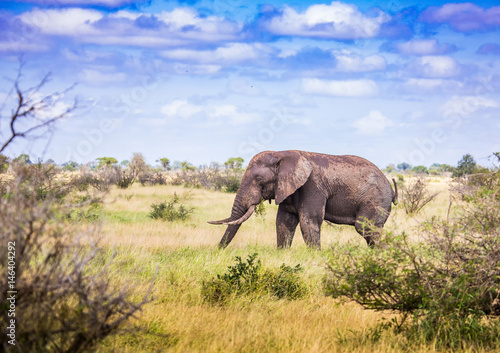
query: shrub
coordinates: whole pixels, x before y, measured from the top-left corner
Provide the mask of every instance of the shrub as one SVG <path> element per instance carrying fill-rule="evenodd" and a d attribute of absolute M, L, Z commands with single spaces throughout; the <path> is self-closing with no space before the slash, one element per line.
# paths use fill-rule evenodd
<path fill-rule="evenodd" d="M 181 220 L 182 221 L 188 219 L 193 212 L 194 208 L 185 206 L 180 204 L 176 207 L 179 202 L 179 198 L 174 192 L 174 198 L 170 201 L 166 201 L 151 205 L 152 209 L 149 214 L 149 218 L 158 219 L 169 221 Z"/>
<path fill-rule="evenodd" d="M 160 172 L 152 173 L 144 172 L 139 175 L 138 179 L 142 186 L 164 185 L 166 184 L 166 180 L 164 175 Z"/>
<path fill-rule="evenodd" d="M 121 169 L 117 169 L 117 180 L 115 183 L 119 188 L 124 189 L 125 189 L 131 186 L 135 181 L 135 175 L 133 172 L 129 171 L 122 171 Z"/>
<path fill-rule="evenodd" d="M 70 196 L 78 192 L 74 184 L 65 181 L 56 174 L 57 170 L 47 165 L 17 165 L 12 167 L 12 177 L 0 184 L 0 223 L 2 227 L 0 234 L 0 262 L 6 269 L 5 275 L 0 278 L 0 292 L 6 294 L 8 290 L 15 290 L 15 311 L 15 351 L 26 352 L 77 352 L 92 351 L 106 337 L 115 333 L 121 324 L 138 312 L 149 299 L 149 291 L 138 301 L 129 299 L 138 294 L 129 287 L 123 288 L 112 282 L 108 266 L 97 263 L 96 256 L 102 252 L 95 239 L 98 235 L 94 229 L 82 233 L 82 226 L 69 224 L 62 216 L 81 205 L 72 203 Z M 4 329 L 9 326 L 11 317 L 4 315 L 9 309 L 9 302 L 2 300 L 1 306 L 0 324 Z M 5 335 L 1 345 L 2 352 L 12 348 Z"/>
<path fill-rule="evenodd" d="M 423 166 L 416 166 L 411 169 L 412 174 L 413 173 L 420 174 L 429 174 L 427 167 Z"/>
<path fill-rule="evenodd" d="M 232 193 L 236 193 L 240 186 L 243 173 L 242 169 L 228 169 L 222 170 L 205 168 L 207 169 L 193 170 L 185 170 L 175 175 L 171 182 L 174 185 L 184 185 L 185 187 L 198 188 L 202 188 L 212 190 L 219 190 Z"/>
<path fill-rule="evenodd" d="M 408 185 L 405 184 L 401 185 L 401 197 L 404 208 L 406 213 L 410 215 L 418 213 L 423 207 L 434 199 L 439 193 L 430 194 L 427 190 L 428 183 L 425 178 L 420 177 L 408 182 Z"/>
<path fill-rule="evenodd" d="M 65 212 L 64 218 L 72 222 L 90 222 L 94 223 L 100 220 L 103 211 L 102 200 L 100 197 L 93 197 L 89 195 L 79 195 L 74 197 L 71 203 L 74 207 L 69 207 Z"/>
<path fill-rule="evenodd" d="M 9 166 L 9 158 L 5 156 L 2 154 L 0 154 L 0 174 L 4 173 L 8 170 Z"/>
<path fill-rule="evenodd" d="M 238 190 L 241 184 L 241 178 L 240 178 L 236 176 L 229 176 L 224 180 L 222 184 L 224 188 L 224 191 L 228 193 L 237 193 Z"/>
<path fill-rule="evenodd" d="M 244 295 L 255 296 L 270 295 L 280 299 L 297 299 L 303 297 L 307 291 L 304 284 L 297 274 L 303 270 L 299 263 L 294 267 L 287 266 L 283 263 L 278 271 L 274 271 L 262 268 L 261 261 L 257 259 L 257 253 L 248 256 L 245 262 L 238 256 L 235 257 L 236 264 L 232 266 L 228 266 L 228 272 L 208 281 L 203 281 L 202 286 L 202 295 L 205 301 L 214 304 L 226 304 L 233 298 Z"/>
<path fill-rule="evenodd" d="M 393 328 L 397 333 L 404 333 L 411 342 L 432 342 L 440 348 L 458 349 L 468 345 L 478 347 L 500 348 L 500 320 L 493 317 L 500 316 L 500 227 L 500 190 L 499 186 L 500 174 L 497 170 L 480 181 L 462 180 L 462 184 L 455 192 L 455 199 L 461 211 L 456 217 L 443 221 L 432 220 L 423 224 L 424 242 L 415 244 L 409 241 L 407 234 L 388 234 L 380 240 L 378 249 L 354 248 L 337 248 L 330 263 L 325 283 L 327 293 L 333 297 L 356 301 L 366 308 L 376 310 L 392 310 L 400 314 L 391 323 L 379 325 L 379 329 Z"/>

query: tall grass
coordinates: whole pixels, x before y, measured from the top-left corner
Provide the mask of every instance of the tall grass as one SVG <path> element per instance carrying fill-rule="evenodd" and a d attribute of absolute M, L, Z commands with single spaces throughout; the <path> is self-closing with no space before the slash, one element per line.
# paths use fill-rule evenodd
<path fill-rule="evenodd" d="M 113 188 L 104 204 L 103 229 L 104 237 L 101 241 L 108 246 L 108 256 L 115 252 L 113 269 L 116 280 L 132 279 L 141 281 L 145 287 L 158 266 L 159 271 L 156 278 L 152 302 L 139 317 L 138 324 L 143 332 L 131 334 L 126 332 L 106 341 L 99 348 L 99 352 L 258 352 L 442 352 L 433 343 L 412 345 L 393 333 L 377 331 L 377 325 L 384 319 L 390 319 L 393 313 L 369 311 L 354 303 L 346 303 L 324 296 L 323 281 L 326 264 L 331 255 L 331 246 L 336 245 L 365 247 L 365 242 L 352 227 L 324 224 L 322 231 L 323 251 L 307 249 L 298 228 L 291 249 L 276 250 L 275 221 L 277 206 L 266 204 L 266 211 L 263 217 L 252 217 L 243 224 L 230 246 L 223 251 L 216 248 L 226 227 L 209 225 L 206 221 L 228 217 L 235 195 L 201 189 L 190 190 L 180 186 L 142 186 L 134 184 L 131 188 L 124 190 Z M 277 300 L 265 295 L 259 296 L 237 295 L 221 307 L 206 302 L 203 296 L 203 283 L 227 272 L 229 267 L 234 266 L 236 255 L 244 259 L 257 252 L 263 267 L 277 272 L 283 263 L 290 266 L 300 265 L 304 270 L 297 274 L 307 289 L 307 296 L 294 300 Z M 429 184 L 430 192 L 441 192 L 417 216 L 409 217 L 401 206 L 395 206 L 386 225 L 387 229 L 412 230 L 423 221 L 434 217 L 446 219 L 449 201 L 448 180 L 434 177 Z M 171 223 L 154 220 L 148 217 L 151 204 L 171 199 L 175 192 L 186 207 L 196 207 L 188 221 Z M 481 351 L 481 349 L 464 346 L 461 351 Z M 133 273 L 131 279 L 130 270 L 138 265 L 142 269 Z M 418 233 L 412 233 L 415 240 L 419 239 Z"/>

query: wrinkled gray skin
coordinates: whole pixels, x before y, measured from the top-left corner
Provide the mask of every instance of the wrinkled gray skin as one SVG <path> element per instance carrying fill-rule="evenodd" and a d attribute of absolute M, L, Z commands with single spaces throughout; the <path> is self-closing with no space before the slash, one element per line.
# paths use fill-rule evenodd
<path fill-rule="evenodd" d="M 287 248 L 291 246 L 296 227 L 299 223 L 304 240 L 308 246 L 320 249 L 320 231 L 323 220 L 338 224 L 354 225 L 357 232 L 362 235 L 370 246 L 374 246 L 374 240 L 389 216 L 392 202 L 397 203 L 397 188 L 394 180 L 394 191 L 386 177 L 374 164 L 360 157 L 347 155 L 339 156 L 291 150 L 278 152 L 268 151 L 260 153 L 251 159 L 234 201 L 230 218 L 208 223 L 228 225 L 219 246 L 226 247 L 232 240 L 242 223 L 249 218 L 263 197 L 270 202 L 273 198 L 279 207 L 276 220 L 277 244 L 279 248 Z M 363 224 L 367 220 L 373 223 L 378 231 L 364 229 Z"/>

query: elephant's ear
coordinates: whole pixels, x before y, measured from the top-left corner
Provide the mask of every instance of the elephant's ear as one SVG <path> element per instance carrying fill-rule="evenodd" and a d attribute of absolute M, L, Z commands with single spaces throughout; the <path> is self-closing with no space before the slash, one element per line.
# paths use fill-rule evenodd
<path fill-rule="evenodd" d="M 302 186 L 303 186 L 308 179 L 312 171 L 312 167 L 308 160 L 298 152 L 294 151 L 281 152 L 283 154 L 279 162 L 277 180 L 277 186 L 275 194 L 275 203 L 278 205 Z"/>

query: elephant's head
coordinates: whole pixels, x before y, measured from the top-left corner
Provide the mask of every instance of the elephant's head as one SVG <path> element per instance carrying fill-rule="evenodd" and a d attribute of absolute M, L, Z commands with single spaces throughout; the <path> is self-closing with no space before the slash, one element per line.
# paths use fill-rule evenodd
<path fill-rule="evenodd" d="M 240 225 L 251 216 L 256 206 L 261 202 L 262 198 L 266 200 L 275 199 L 275 203 L 279 204 L 292 194 L 306 182 L 312 170 L 311 164 L 297 151 L 288 151 L 278 152 L 266 151 L 258 154 L 251 160 L 242 180 L 241 184 L 234 201 L 230 218 L 222 220 L 208 222 L 212 224 L 224 224 L 229 226 L 225 233 L 220 245 L 225 246 L 231 241 Z"/>

